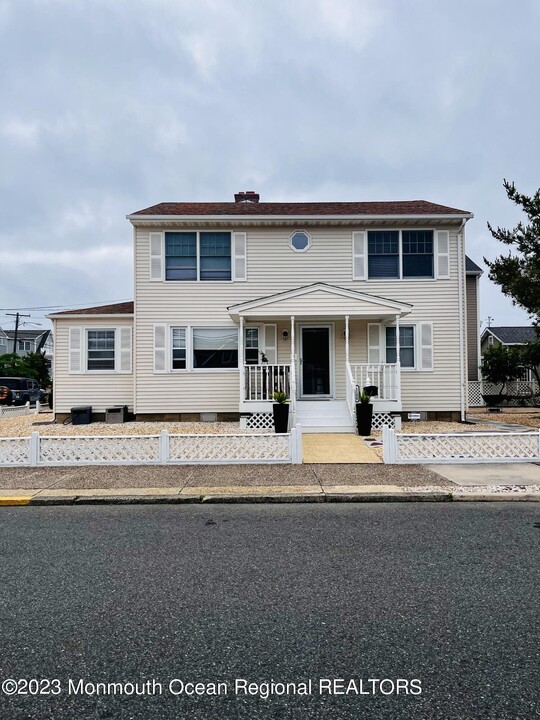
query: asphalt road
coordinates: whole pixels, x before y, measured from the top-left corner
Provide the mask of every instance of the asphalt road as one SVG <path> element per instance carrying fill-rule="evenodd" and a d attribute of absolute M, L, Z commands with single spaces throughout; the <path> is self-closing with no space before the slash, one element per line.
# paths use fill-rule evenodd
<path fill-rule="evenodd" d="M 540 715 L 539 582 L 540 506 L 532 504 L 443 504 L 327 505 L 109 506 L 0 508 L 0 679 L 24 679 L 15 686 L 29 695 L 0 695 L 1 720 L 111 718 L 151 720 L 289 718 L 447 720 L 532 720 Z M 311 695 L 272 696 L 266 699 L 234 692 L 236 678 L 256 683 L 271 681 L 293 683 L 312 681 Z M 96 682 L 138 683 L 143 695 L 78 694 L 81 678 L 87 692 L 97 691 Z M 220 696 L 177 694 L 183 682 L 223 683 Z M 350 694 L 319 694 L 320 679 L 355 681 Z M 420 680 L 422 694 L 404 694 L 415 687 L 411 680 Z M 37 678 L 41 683 L 25 685 L 28 678 Z"/>

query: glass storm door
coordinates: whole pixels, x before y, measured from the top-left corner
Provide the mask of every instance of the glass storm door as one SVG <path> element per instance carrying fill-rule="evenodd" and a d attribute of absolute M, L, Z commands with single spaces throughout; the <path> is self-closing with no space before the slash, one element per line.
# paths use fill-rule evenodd
<path fill-rule="evenodd" d="M 301 383 L 301 397 L 331 397 L 331 374 L 330 351 L 330 327 L 301 327 L 300 367 Z"/>

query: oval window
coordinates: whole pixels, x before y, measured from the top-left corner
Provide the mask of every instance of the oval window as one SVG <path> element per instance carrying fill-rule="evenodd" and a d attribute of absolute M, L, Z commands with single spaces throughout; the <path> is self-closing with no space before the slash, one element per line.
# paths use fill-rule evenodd
<path fill-rule="evenodd" d="M 293 250 L 300 252 L 306 251 L 310 247 L 311 241 L 310 236 L 306 232 L 302 231 L 297 231 L 292 234 L 290 240 L 290 245 Z"/>

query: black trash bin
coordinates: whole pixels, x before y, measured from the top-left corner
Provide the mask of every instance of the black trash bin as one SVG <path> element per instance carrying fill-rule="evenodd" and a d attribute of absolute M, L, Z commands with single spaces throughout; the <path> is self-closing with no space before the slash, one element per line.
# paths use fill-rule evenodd
<path fill-rule="evenodd" d="M 92 406 L 81 406 L 77 407 L 71 407 L 71 420 L 73 425 L 80 425 L 91 424 L 92 420 Z"/>

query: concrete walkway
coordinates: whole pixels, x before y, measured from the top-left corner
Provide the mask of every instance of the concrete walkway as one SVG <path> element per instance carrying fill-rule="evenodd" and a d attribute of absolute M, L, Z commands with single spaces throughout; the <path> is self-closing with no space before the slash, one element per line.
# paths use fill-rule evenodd
<path fill-rule="evenodd" d="M 431 466 L 407 465 L 317 463 L 306 465 L 142 466 L 93 466 L 61 468 L 0 468 L 0 506 L 99 503 L 299 502 L 392 502 L 497 500 L 540 501 L 540 466 L 532 464 L 436 465 Z"/>
<path fill-rule="evenodd" d="M 540 465 L 533 463 L 478 463 L 474 464 L 444 464 L 430 465 L 426 467 L 442 477 L 458 485 L 469 486 L 516 485 L 528 486 L 540 484 Z"/>
<path fill-rule="evenodd" d="M 321 433 L 307 433 L 302 436 L 303 450 L 303 463 L 349 464 L 366 463 L 380 464 L 382 462 L 378 455 L 357 435 L 352 433 L 344 434 L 335 433 L 331 434 Z"/>

